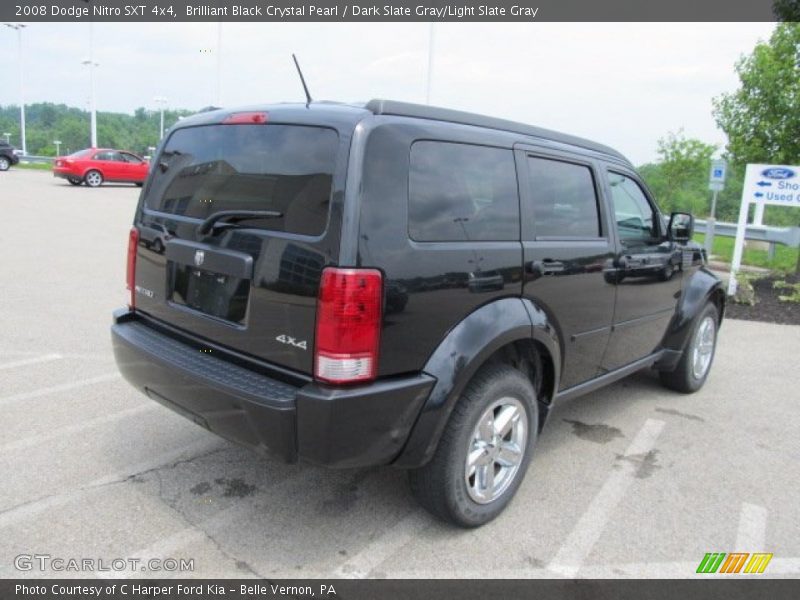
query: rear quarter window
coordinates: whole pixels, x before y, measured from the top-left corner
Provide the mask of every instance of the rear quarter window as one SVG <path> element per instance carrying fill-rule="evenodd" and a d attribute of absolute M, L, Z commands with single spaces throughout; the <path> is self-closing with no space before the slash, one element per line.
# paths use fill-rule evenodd
<path fill-rule="evenodd" d="M 204 219 L 216 212 L 226 210 L 273 210 L 282 213 L 283 217 L 251 221 L 254 227 L 313 236 L 323 233 L 327 225 L 331 192 L 338 147 L 338 134 L 332 129 L 309 126 L 269 124 L 265 125 L 211 125 L 179 129 L 172 134 L 158 160 L 152 167 L 154 174 L 145 201 L 146 208 L 167 213 Z"/>
<path fill-rule="evenodd" d="M 519 206 L 514 158 L 511 150 L 467 144 L 433 141 L 417 141 L 411 147 L 409 181 L 408 224 L 409 236 L 416 241 L 513 241 L 519 239 Z"/>

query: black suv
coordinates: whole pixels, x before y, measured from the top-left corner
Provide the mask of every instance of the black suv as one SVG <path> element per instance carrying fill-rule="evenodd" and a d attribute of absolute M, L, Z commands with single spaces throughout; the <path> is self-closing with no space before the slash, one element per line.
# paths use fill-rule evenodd
<path fill-rule="evenodd" d="M 0 140 L 0 171 L 7 171 L 11 166 L 16 165 L 19 161 L 19 157 L 15 152 L 15 148 L 7 143 Z"/>
<path fill-rule="evenodd" d="M 227 439 L 295 461 L 301 459 L 333 467 L 389 465 L 409 470 L 413 493 L 432 513 L 461 526 L 479 526 L 502 512 L 521 483 L 539 433 L 553 403 L 589 392 L 641 369 L 655 366 L 667 386 L 685 393 L 699 389 L 708 375 L 726 300 L 718 279 L 704 267 L 704 252 L 691 241 L 692 216 L 676 213 L 666 220 L 629 162 L 613 149 L 586 140 L 517 123 L 427 106 L 377 100 L 361 106 L 318 103 L 208 112 L 180 121 L 161 144 L 137 208 L 128 251 L 129 308 L 115 313 L 112 331 L 116 361 L 125 377 L 148 396 Z M 147 242 L 139 230 L 154 223 L 173 233 L 160 252 Z"/>

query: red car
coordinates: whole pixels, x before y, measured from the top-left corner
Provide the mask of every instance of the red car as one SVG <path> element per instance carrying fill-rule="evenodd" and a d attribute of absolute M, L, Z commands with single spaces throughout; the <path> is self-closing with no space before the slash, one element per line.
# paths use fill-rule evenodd
<path fill-rule="evenodd" d="M 52 171 L 54 176 L 66 179 L 71 184 L 76 186 L 85 182 L 88 187 L 99 187 L 104 181 L 111 182 L 127 182 L 142 186 L 148 174 L 149 163 L 139 156 L 130 152 L 110 149 L 96 149 L 92 148 L 79 151 L 64 157 L 56 157 Z"/>

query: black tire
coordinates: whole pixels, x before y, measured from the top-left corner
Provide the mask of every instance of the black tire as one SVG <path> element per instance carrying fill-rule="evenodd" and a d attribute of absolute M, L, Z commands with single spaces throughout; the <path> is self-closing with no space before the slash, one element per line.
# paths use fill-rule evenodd
<path fill-rule="evenodd" d="M 76 186 L 80 186 L 82 182 L 83 181 L 79 178 L 75 177 L 71 177 L 67 178 L 67 180 L 71 185 Z"/>
<path fill-rule="evenodd" d="M 673 277 L 675 270 L 675 266 L 671 263 L 667 263 L 663 269 L 659 272 L 659 277 L 661 281 L 669 281 Z"/>
<path fill-rule="evenodd" d="M 660 371 L 659 376 L 663 385 L 670 389 L 686 394 L 698 391 L 704 384 L 712 367 L 716 349 L 717 334 L 719 323 L 718 311 L 715 305 L 709 302 L 697 316 L 692 326 L 688 341 L 677 367 L 672 371 Z M 698 342 L 698 331 L 709 318 L 713 323 L 713 340 L 709 362 L 699 377 L 694 368 L 694 354 L 695 346 Z"/>
<path fill-rule="evenodd" d="M 104 180 L 103 176 L 99 171 L 95 170 L 89 170 L 84 177 L 84 181 L 88 187 L 92 187 L 94 188 L 98 187 L 102 184 Z"/>
<path fill-rule="evenodd" d="M 9 159 L 5 156 L 0 156 L 0 171 L 8 171 L 11 165 L 11 160 Z"/>
<path fill-rule="evenodd" d="M 506 507 L 512 499 L 524 477 L 532 455 L 538 432 L 539 413 L 535 390 L 529 379 L 513 367 L 503 364 L 492 364 L 483 367 L 470 382 L 454 408 L 432 460 L 424 466 L 408 472 L 412 493 L 423 507 L 436 516 L 455 525 L 468 528 L 481 526 L 498 516 Z M 507 486 L 498 497 L 487 503 L 477 503 L 470 495 L 465 477 L 467 456 L 478 421 L 495 402 L 505 398 L 515 399 L 523 406 L 527 421 L 527 435 L 518 468 Z M 489 466 L 495 473 L 495 463 Z"/>
<path fill-rule="evenodd" d="M 160 254 L 164 252 L 164 245 L 161 241 L 161 240 L 157 238 L 153 243 L 152 246 L 153 251 L 157 253 L 158 254 Z"/>
<path fill-rule="evenodd" d="M 141 187 L 143 186 L 143 182 L 134 182 L 137 187 Z"/>

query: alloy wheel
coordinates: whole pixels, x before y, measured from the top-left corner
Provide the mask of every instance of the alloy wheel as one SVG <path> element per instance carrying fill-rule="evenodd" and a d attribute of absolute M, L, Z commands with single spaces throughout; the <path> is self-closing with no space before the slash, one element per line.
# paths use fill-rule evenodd
<path fill-rule="evenodd" d="M 481 416 L 470 438 L 465 465 L 464 477 L 468 493 L 472 500 L 480 504 L 487 504 L 499 498 L 509 487 L 518 473 L 524 455 L 528 432 L 528 418 L 525 408 L 518 399 L 510 397 L 504 397 L 490 405 Z"/>

